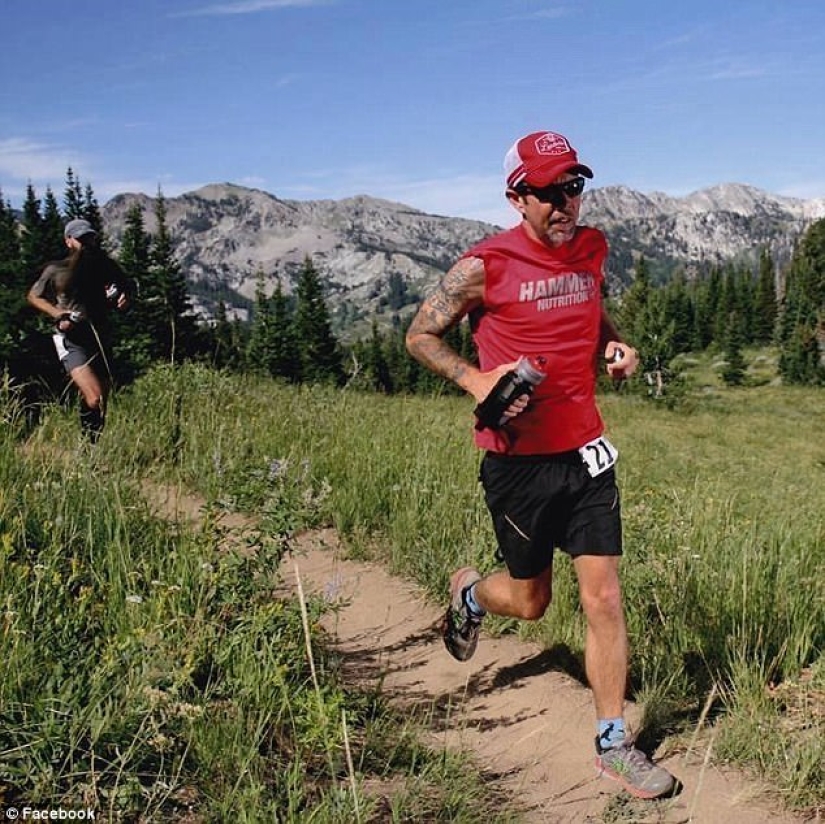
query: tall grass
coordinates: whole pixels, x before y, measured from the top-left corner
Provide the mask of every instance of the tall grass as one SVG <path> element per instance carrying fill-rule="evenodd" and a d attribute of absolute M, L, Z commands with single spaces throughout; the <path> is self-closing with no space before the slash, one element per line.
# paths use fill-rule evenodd
<path fill-rule="evenodd" d="M 625 527 L 623 579 L 633 654 L 632 679 L 636 693 L 651 704 L 668 702 L 693 722 L 711 690 L 723 700 L 711 715 L 720 730 L 718 751 L 764 771 L 799 806 L 822 804 L 823 732 L 821 706 L 798 710 L 806 724 L 780 726 L 784 749 L 765 747 L 776 725 L 768 707 L 782 719 L 785 709 L 773 698 L 775 685 L 806 684 L 816 695 L 824 680 L 825 599 L 821 596 L 825 535 L 825 443 L 822 438 L 822 390 L 763 387 L 693 395 L 674 411 L 632 396 L 610 393 L 600 399 L 610 434 L 620 450 L 619 471 Z M 198 368 L 158 369 L 119 397 L 98 455 L 141 474 L 155 474 L 199 491 L 215 506 L 232 506 L 261 515 L 268 532 L 287 537 L 305 525 L 332 524 L 342 533 L 353 553 L 379 552 L 396 572 L 415 578 L 440 601 L 452 568 L 470 562 L 484 570 L 494 568 L 493 536 L 477 482 L 479 456 L 471 445 L 470 401 L 462 398 L 391 398 L 316 387 L 289 387 L 258 379 L 232 377 Z M 556 559 L 554 604 L 541 623 L 521 627 L 548 646 L 565 645 L 580 656 L 585 630 L 569 561 L 561 555 Z M 768 726 L 760 742 L 750 734 L 755 717 Z M 677 730 L 678 715 L 662 725 L 662 733 Z"/>
<path fill-rule="evenodd" d="M 812 661 L 821 645 L 825 603 L 815 587 L 823 566 L 825 444 L 821 441 L 821 391 L 766 387 L 714 397 L 687 414 L 665 410 L 642 400 L 611 395 L 601 401 L 610 432 L 621 451 L 619 471 L 625 521 L 624 582 L 637 655 L 637 676 L 646 686 L 660 683 L 657 671 L 672 675 L 686 657 L 704 660 L 703 672 L 684 673 L 702 687 L 726 670 L 731 652 L 769 651 L 778 679 Z M 486 570 L 494 565 L 493 537 L 477 484 L 478 455 L 471 445 L 469 405 L 465 399 L 390 398 L 306 387 L 284 387 L 253 379 L 236 379 L 200 370 L 155 373 L 125 404 L 115 425 L 137 433 L 116 440 L 134 463 L 170 469 L 168 445 L 178 437 L 176 472 L 211 499 L 265 512 L 273 474 L 293 479 L 289 508 L 297 522 L 323 521 L 334 524 L 358 550 L 375 537 L 394 568 L 415 578 L 438 596 L 452 567 L 470 561 Z M 582 626 L 572 580 L 560 558 L 558 603 L 542 627 L 551 639 L 579 645 Z"/>
<path fill-rule="evenodd" d="M 232 487 L 233 496 L 258 500 L 265 486 L 266 530 L 239 543 L 221 527 L 215 506 L 199 529 L 157 518 L 143 499 L 140 483 L 147 468 L 177 457 L 166 448 L 176 413 L 132 420 L 125 405 L 111 416 L 120 420 L 93 451 L 78 444 L 74 420 L 56 409 L 23 448 L 14 399 L 7 391 L 0 404 L 5 424 L 0 441 L 0 803 L 22 807 L 92 807 L 103 820 L 339 822 L 371 821 L 385 802 L 379 793 L 364 794 L 361 782 L 387 779 L 402 794 L 419 785 L 418 767 L 430 777 L 415 794 L 417 804 L 436 820 L 472 820 L 492 814 L 478 778 L 465 774 L 459 760 L 428 751 L 376 696 L 350 693 L 339 683 L 333 659 L 325 652 L 318 622 L 324 604 L 285 598 L 277 570 L 298 517 L 309 521 L 315 504 L 312 490 L 282 468 Z M 195 370 L 186 398 L 196 404 L 204 377 Z M 221 497 L 222 464 L 214 464 L 213 498 Z M 174 408 L 178 396 L 167 387 L 155 399 Z"/>

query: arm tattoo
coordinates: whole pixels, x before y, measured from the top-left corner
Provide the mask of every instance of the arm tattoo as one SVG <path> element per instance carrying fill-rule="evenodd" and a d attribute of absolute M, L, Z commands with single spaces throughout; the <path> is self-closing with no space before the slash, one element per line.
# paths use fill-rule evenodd
<path fill-rule="evenodd" d="M 459 383 L 471 365 L 443 341 L 443 336 L 476 306 L 483 296 L 484 276 L 483 262 L 475 258 L 467 258 L 456 263 L 446 274 L 439 285 L 421 306 L 410 327 L 407 336 L 407 346 L 411 354 L 425 366 L 441 376 Z"/>

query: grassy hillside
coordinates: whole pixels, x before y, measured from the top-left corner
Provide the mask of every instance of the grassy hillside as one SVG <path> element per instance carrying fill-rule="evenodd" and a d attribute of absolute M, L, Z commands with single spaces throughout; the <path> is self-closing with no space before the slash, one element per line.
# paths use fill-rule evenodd
<path fill-rule="evenodd" d="M 75 639 L 88 615 L 100 613 L 102 642 L 83 638 L 82 654 L 115 662 L 110 644 L 133 645 L 148 635 L 161 645 L 157 674 L 198 657 L 190 626 L 195 616 L 209 627 L 209 661 L 228 656 L 233 643 L 264 644 L 269 656 L 278 654 L 265 639 L 301 623 L 287 604 L 270 614 L 258 589 L 275 554 L 298 528 L 331 523 L 342 533 L 352 554 L 379 554 L 395 571 L 418 580 L 441 603 L 452 568 L 470 562 L 485 570 L 494 566 L 492 533 L 477 484 L 478 455 L 470 444 L 470 401 L 462 398 L 391 398 L 320 388 L 279 386 L 265 380 L 234 378 L 195 368 L 157 370 L 114 399 L 110 426 L 92 460 L 98 471 L 89 476 L 87 464 L 46 468 L 29 458 L 5 458 L 4 472 L 14 492 L 0 513 L 6 549 L 0 596 L 7 605 L 38 597 L 37 575 L 24 565 L 52 546 L 54 575 L 81 575 L 92 547 L 108 558 L 87 586 L 104 588 L 108 609 L 64 596 L 59 610 Z M 621 454 L 618 465 L 625 522 L 624 582 L 633 655 L 632 679 L 635 695 L 645 701 L 653 735 L 691 729 L 706 703 L 715 729 L 717 757 L 734 759 L 768 776 L 794 807 L 816 807 L 825 797 L 823 717 L 825 606 L 820 590 L 825 564 L 825 450 L 822 391 L 772 386 L 727 390 L 714 379 L 713 364 L 700 364 L 705 375 L 674 409 L 639 396 L 606 392 L 601 402 L 608 429 Z M 199 491 L 215 507 L 251 511 L 262 518 L 262 565 L 227 569 L 223 585 L 207 580 L 195 559 L 214 561 L 214 540 L 169 535 L 134 504 L 129 485 L 146 474 Z M 529 632 L 544 644 L 581 655 L 584 630 L 570 565 L 563 556 L 556 562 L 555 602 L 539 624 L 499 628 Z M 283 698 L 261 697 L 254 655 L 244 667 L 244 718 L 260 731 L 284 710 Z M 136 626 L 128 594 L 147 596 L 154 580 L 177 582 L 150 625 Z M 223 593 L 234 621 L 251 634 L 248 641 L 231 641 L 215 628 L 214 604 L 202 594 L 209 585 Z M 137 737 L 143 712 L 121 713 L 127 691 L 110 685 L 137 676 L 115 668 L 97 669 L 115 695 L 109 710 L 136 724 L 123 734 Z M 32 439 L 38 445 L 74 436 L 74 423 L 56 409 Z M 340 739 L 316 720 L 311 724 L 335 764 L 341 758 Z M 4 708 L 27 700 L 7 670 L 1 693 Z M 180 731 L 174 763 L 185 772 L 195 743 Z M 37 483 L 54 490 L 61 482 L 65 491 L 39 497 L 25 491 Z M 58 548 L 85 547 L 71 566 Z M 232 592 L 252 586 L 249 611 Z M 85 693 L 66 693 L 65 706 L 91 700 Z M 240 745 L 243 733 L 233 726 L 220 733 Z M 9 563 L 20 577 L 19 588 L 7 588 Z M 45 686 L 53 676 L 51 663 L 38 665 Z M 212 695 L 186 693 L 185 701 L 197 705 Z M 223 763 L 211 766 L 214 775 L 229 768 Z M 37 655 L 33 645 L 14 655 Z M 218 740 L 200 745 L 216 753 Z M 141 686 L 167 690 L 150 679 Z M 96 706 L 108 699 L 101 685 Z M 263 779 L 248 793 L 262 793 Z M 275 657 L 266 667 L 285 666 Z"/>
<path fill-rule="evenodd" d="M 262 477 L 251 460 L 248 474 L 233 470 L 223 493 L 216 493 L 202 527 L 158 519 L 143 498 L 144 480 L 150 468 L 176 482 L 192 475 L 175 464 L 189 433 L 168 428 L 177 401 L 195 418 L 215 389 L 235 393 L 243 388 L 197 370 L 176 375 L 162 371 L 114 405 L 113 424 L 96 450 L 78 444 L 75 419 L 56 407 L 28 441 L 12 396 L 0 395 L 0 748 L 0 808 L 93 809 L 103 821 L 260 822 L 342 822 L 423 820 L 508 822 L 514 819 L 480 775 L 467 768 L 467 760 L 423 745 L 413 718 L 399 718 L 377 694 L 357 694 L 339 681 L 336 659 L 327 652 L 318 620 L 325 604 L 286 598 L 277 570 L 295 527 L 314 518 L 315 500 L 309 484 L 269 463 Z M 222 498 L 248 503 L 265 500 L 261 530 L 235 535 L 221 523 Z M 221 489 L 221 464 L 216 460 L 212 490 Z"/>

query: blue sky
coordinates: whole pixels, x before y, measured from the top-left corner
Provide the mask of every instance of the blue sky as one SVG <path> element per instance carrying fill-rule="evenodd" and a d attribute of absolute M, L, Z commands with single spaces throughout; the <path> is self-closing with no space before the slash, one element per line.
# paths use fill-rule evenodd
<path fill-rule="evenodd" d="M 68 166 L 104 202 L 119 192 L 176 195 L 216 181 L 252 186 L 286 199 L 341 198 L 363 193 L 402 202 L 427 211 L 513 225 L 515 214 L 504 201 L 501 165 L 506 148 L 519 136 L 538 129 L 554 129 L 567 135 L 596 174 L 593 185 L 624 184 L 636 189 L 679 195 L 724 182 L 747 183 L 774 193 L 807 198 L 825 197 L 825 5 L 822 1 L 666 0 L 241 0 L 9 0 L 4 4 L 0 44 L 0 188 L 3 198 L 18 206 L 30 181 L 41 198 L 48 184 L 61 201 Z"/>

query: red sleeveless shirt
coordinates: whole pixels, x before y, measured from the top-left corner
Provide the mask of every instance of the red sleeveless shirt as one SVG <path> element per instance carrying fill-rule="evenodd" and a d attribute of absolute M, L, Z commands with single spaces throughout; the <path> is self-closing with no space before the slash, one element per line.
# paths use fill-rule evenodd
<path fill-rule="evenodd" d="M 556 248 L 532 239 L 521 225 L 486 239 L 466 252 L 463 257 L 480 258 L 485 265 L 485 292 L 482 306 L 472 312 L 470 320 L 482 372 L 526 355 L 544 357 L 547 377 L 537 386 L 527 408 L 501 430 L 484 429 L 475 433 L 475 442 L 481 449 L 510 454 L 550 454 L 572 450 L 603 434 L 603 423 L 595 399 L 595 366 L 600 335 L 601 291 L 607 244 L 600 230 L 579 226 L 572 240 Z"/>

